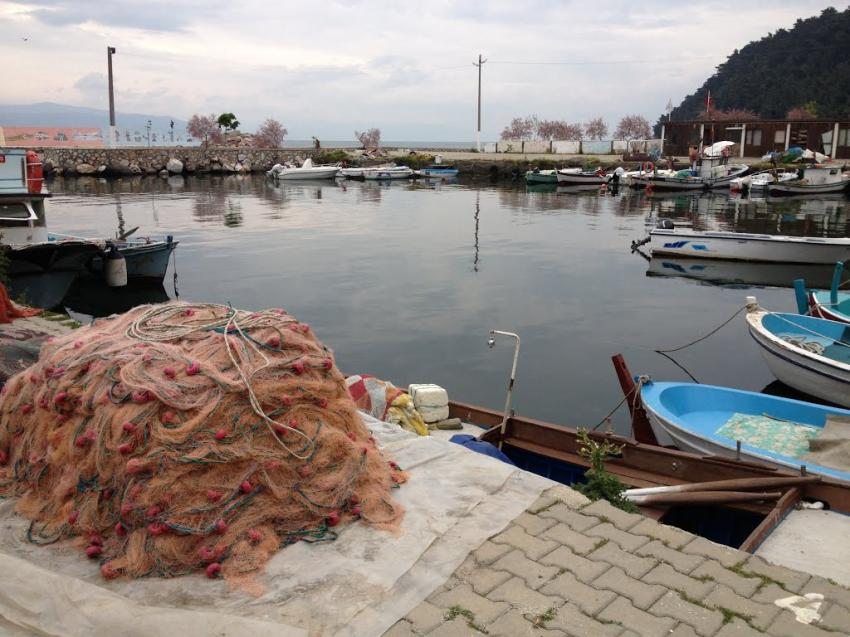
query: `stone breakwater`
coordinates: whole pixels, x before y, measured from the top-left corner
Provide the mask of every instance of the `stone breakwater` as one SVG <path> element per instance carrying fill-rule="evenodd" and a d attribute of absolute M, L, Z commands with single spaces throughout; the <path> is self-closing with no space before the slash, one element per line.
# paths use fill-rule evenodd
<path fill-rule="evenodd" d="M 166 173 L 172 174 L 193 173 L 249 173 L 269 170 L 274 164 L 305 158 L 305 154 L 282 149 L 216 148 L 189 147 L 185 148 L 36 148 L 43 161 L 46 174 L 74 176 L 79 175 L 118 176 Z"/>

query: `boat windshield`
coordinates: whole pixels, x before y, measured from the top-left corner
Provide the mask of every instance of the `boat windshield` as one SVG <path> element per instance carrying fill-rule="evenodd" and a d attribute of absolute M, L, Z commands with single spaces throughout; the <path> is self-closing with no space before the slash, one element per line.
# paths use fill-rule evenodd
<path fill-rule="evenodd" d="M 7 221 L 33 221 L 37 220 L 37 215 L 29 203 L 25 202 L 11 202 L 9 203 L 0 203 L 0 222 Z"/>

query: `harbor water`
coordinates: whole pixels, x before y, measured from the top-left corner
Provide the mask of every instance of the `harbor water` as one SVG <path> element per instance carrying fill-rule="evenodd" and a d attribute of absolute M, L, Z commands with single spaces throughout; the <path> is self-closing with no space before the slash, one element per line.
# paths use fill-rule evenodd
<path fill-rule="evenodd" d="M 513 406 L 522 415 L 569 425 L 595 425 L 623 398 L 609 358 L 621 351 L 635 374 L 646 373 L 659 380 L 688 380 L 685 370 L 652 350 L 674 348 L 699 338 L 726 320 L 753 294 L 765 308 L 793 312 L 795 305 L 791 281 L 802 273 L 815 284 L 828 285 L 832 268 L 731 264 L 648 259 L 630 248 L 661 216 L 709 227 L 751 232 L 846 236 L 850 203 L 844 196 L 802 200 L 740 199 L 725 192 L 709 194 L 647 194 L 621 189 L 619 193 L 472 183 L 289 182 L 276 185 L 261 176 L 228 176 L 54 180 L 47 214 L 51 231 L 84 236 L 113 236 L 116 231 L 140 227 L 133 236 L 172 234 L 180 243 L 163 290 L 122 291 L 115 297 L 126 304 L 175 298 L 250 308 L 282 307 L 313 327 L 317 335 L 332 348 L 343 372 L 371 374 L 403 386 L 413 382 L 436 382 L 448 388 L 450 398 L 502 409 L 514 343 L 500 339 L 492 350 L 486 344 L 490 328 L 517 332 L 523 338 Z M 700 382 L 760 391 L 773 380 L 747 332 L 742 315 L 711 337 L 671 356 Z M 104 287 L 68 303 L 73 315 L 84 317 L 117 310 Z M 623 407 L 615 418 L 615 429 L 625 433 L 628 423 Z"/>

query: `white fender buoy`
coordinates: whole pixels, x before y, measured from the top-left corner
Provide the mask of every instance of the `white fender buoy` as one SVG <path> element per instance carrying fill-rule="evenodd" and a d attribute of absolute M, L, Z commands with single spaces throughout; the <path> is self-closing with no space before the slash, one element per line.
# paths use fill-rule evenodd
<path fill-rule="evenodd" d="M 104 270 L 106 282 L 109 287 L 121 287 L 126 286 L 128 281 L 126 261 L 125 257 L 121 254 L 114 244 L 111 244 L 109 252 L 105 255 L 104 262 Z"/>

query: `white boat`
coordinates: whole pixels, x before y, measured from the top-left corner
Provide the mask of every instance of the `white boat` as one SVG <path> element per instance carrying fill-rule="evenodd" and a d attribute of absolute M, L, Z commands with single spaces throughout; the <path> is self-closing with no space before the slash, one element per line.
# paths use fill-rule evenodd
<path fill-rule="evenodd" d="M 850 175 L 844 174 L 839 166 L 816 165 L 802 168 L 796 178 L 788 181 L 768 185 L 768 194 L 773 195 L 838 193 L 844 191 L 850 183 Z"/>
<path fill-rule="evenodd" d="M 657 173 L 648 174 L 632 178 L 632 185 L 639 187 L 649 187 L 653 189 L 680 190 L 701 190 L 730 187 L 731 181 L 741 176 L 749 170 L 749 166 L 742 164 L 724 164 L 722 158 L 714 157 L 705 157 L 700 160 L 697 171 L 687 170 L 682 170 L 671 176 L 664 176 Z"/>
<path fill-rule="evenodd" d="M 621 177 L 621 184 L 638 188 L 640 184 L 636 182 L 637 178 L 654 176 L 669 177 L 675 176 L 678 171 L 667 169 L 657 169 L 651 163 L 649 167 L 643 167 L 639 170 L 625 171 Z"/>
<path fill-rule="evenodd" d="M 600 185 L 608 182 L 610 176 L 604 172 L 601 168 L 594 171 L 583 171 L 579 168 L 573 168 L 571 169 L 562 169 L 557 171 L 556 175 L 558 185 L 562 186 L 581 185 Z"/>
<path fill-rule="evenodd" d="M 750 334 L 760 347 L 763 358 L 775 377 L 787 385 L 812 396 L 850 408 L 850 329 L 847 324 L 814 317 L 787 313 L 773 313 L 758 307 L 754 300 L 748 306 L 747 321 Z"/>
<path fill-rule="evenodd" d="M 752 192 L 765 190 L 768 185 L 772 183 L 781 183 L 796 179 L 796 172 L 780 169 L 776 171 L 770 170 L 760 171 L 746 176 L 735 178 L 730 181 L 730 188 L 733 192 L 748 191 Z"/>
<path fill-rule="evenodd" d="M 850 259 L 850 238 L 804 237 L 743 233 L 724 231 L 705 231 L 683 228 L 676 228 L 668 220 L 664 220 L 650 231 L 650 247 L 653 257 L 664 255 L 672 256 L 749 261 L 832 264 Z"/>
<path fill-rule="evenodd" d="M 377 169 L 385 170 L 396 166 L 392 163 L 373 166 L 345 167 L 340 169 L 339 176 L 351 179 L 364 179 L 364 171 L 368 170 Z"/>
<path fill-rule="evenodd" d="M 309 158 L 304 161 L 301 167 L 293 167 L 277 164 L 267 173 L 275 179 L 280 180 L 317 179 L 332 179 L 336 177 L 340 171 L 339 166 L 330 166 L 326 165 L 314 166 L 311 159 Z"/>
<path fill-rule="evenodd" d="M 392 166 L 388 167 L 364 168 L 362 175 L 365 180 L 384 180 L 407 179 L 413 176 L 414 171 L 410 168 L 406 166 Z"/>

